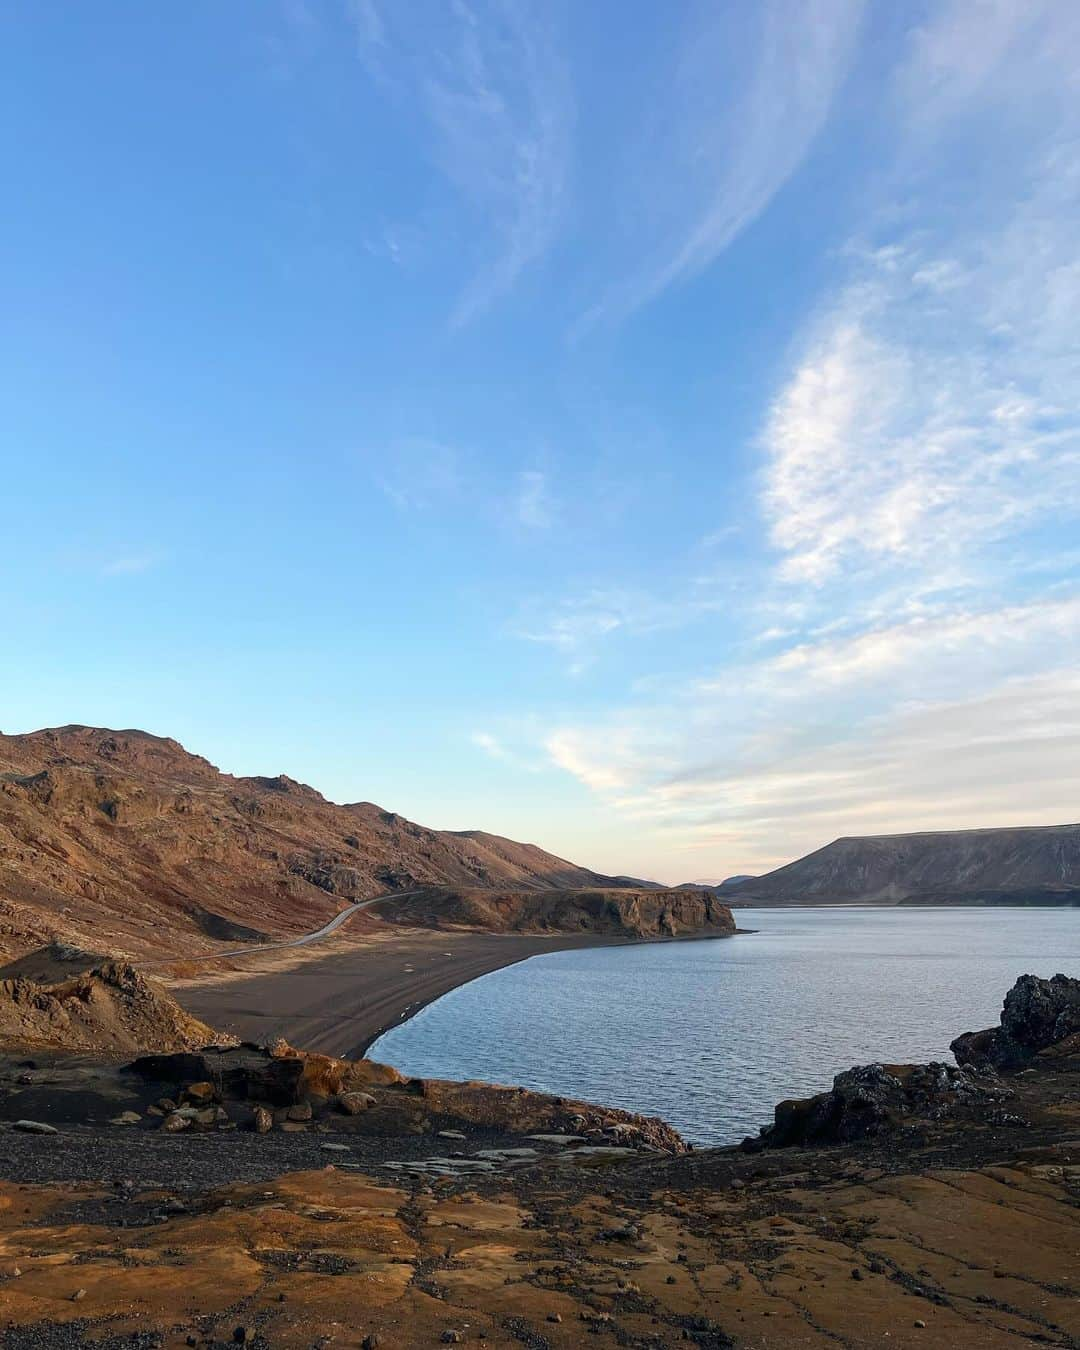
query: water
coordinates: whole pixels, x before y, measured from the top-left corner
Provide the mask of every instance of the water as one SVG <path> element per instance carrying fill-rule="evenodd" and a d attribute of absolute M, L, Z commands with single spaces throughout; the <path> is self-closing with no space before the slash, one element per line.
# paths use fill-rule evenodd
<path fill-rule="evenodd" d="M 835 1073 L 859 1062 L 949 1059 L 949 1043 L 959 1032 L 996 1024 L 1003 996 L 1020 973 L 1080 975 L 1080 911 L 1065 909 L 893 909 L 736 910 L 738 923 L 757 932 L 729 939 L 588 949 L 546 954 L 462 986 L 378 1040 L 370 1055 L 412 1075 L 511 1083 L 662 1116 L 698 1145 L 735 1142 L 770 1120 L 775 1101 L 825 1090 Z"/>

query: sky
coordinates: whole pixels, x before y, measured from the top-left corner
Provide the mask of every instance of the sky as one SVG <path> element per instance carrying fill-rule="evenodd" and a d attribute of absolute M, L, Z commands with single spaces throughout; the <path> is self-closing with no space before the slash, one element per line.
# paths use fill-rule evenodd
<path fill-rule="evenodd" d="M 634 0 L 190 0 L 182 6 L 6 0 L 0 7 L 4 209 L 0 223 L 1 730 L 10 733 L 75 722 L 168 734 L 232 773 L 291 774 L 339 801 L 371 800 L 431 826 L 501 832 L 602 870 L 677 882 L 767 870 L 843 835 L 1077 821 L 1080 798 L 1080 7 L 1065 0 L 758 1 Z"/>

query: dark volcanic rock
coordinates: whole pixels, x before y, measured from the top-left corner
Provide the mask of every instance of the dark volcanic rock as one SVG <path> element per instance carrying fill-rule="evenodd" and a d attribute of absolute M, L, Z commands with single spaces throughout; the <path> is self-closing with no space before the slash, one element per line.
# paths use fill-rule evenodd
<path fill-rule="evenodd" d="M 924 1121 L 942 1121 L 953 1117 L 976 1116 L 984 1118 L 1001 1116 L 1000 1103 L 1013 1095 L 992 1070 L 958 1068 L 938 1061 L 923 1065 L 895 1065 L 873 1064 L 855 1067 L 835 1076 L 832 1091 L 807 1099 L 783 1101 L 776 1106 L 774 1124 L 762 1130 L 761 1137 L 744 1140 L 743 1148 L 748 1151 L 777 1147 L 850 1142 L 887 1134 Z"/>
<path fill-rule="evenodd" d="M 266 1102 L 279 1106 L 291 1106 L 299 1100 L 300 1084 L 304 1071 L 304 1062 L 298 1058 L 275 1058 L 259 1047 L 243 1045 L 225 1049 L 210 1048 L 200 1052 L 140 1056 L 128 1066 L 129 1071 L 147 1081 L 162 1084 L 184 1085 L 205 1082 L 213 1084 L 221 1097 L 232 1100 Z"/>
<path fill-rule="evenodd" d="M 1049 980 L 1029 975 L 1021 976 L 1005 998 L 999 1027 L 964 1034 L 953 1041 L 950 1047 L 960 1065 L 991 1065 L 1002 1069 L 1021 1066 L 1036 1055 L 1080 1032 L 1080 981 L 1058 973 Z"/>

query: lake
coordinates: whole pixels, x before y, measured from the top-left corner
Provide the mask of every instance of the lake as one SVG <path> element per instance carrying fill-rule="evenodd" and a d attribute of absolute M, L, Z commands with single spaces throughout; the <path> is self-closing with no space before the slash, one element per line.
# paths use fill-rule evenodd
<path fill-rule="evenodd" d="M 834 1074 L 859 1062 L 950 1059 L 949 1042 L 960 1032 L 996 1024 L 1004 994 L 1021 973 L 1080 975 L 1080 911 L 1073 909 L 940 908 L 808 908 L 735 910 L 740 927 L 757 930 L 729 939 L 645 944 L 550 953 L 498 971 L 446 995 L 379 1039 L 368 1054 L 413 1075 L 510 1083 L 662 1116 L 697 1145 L 734 1143 L 768 1121 L 777 1100 L 826 1090 Z"/>

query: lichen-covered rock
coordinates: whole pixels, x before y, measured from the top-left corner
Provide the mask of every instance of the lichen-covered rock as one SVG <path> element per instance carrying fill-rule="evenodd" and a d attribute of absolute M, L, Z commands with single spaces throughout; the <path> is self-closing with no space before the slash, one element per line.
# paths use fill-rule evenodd
<path fill-rule="evenodd" d="M 959 1116 L 992 1115 L 1002 1123 L 1009 1123 L 1000 1105 L 1013 1094 L 992 1070 L 958 1068 L 938 1061 L 922 1065 L 896 1065 L 874 1064 L 855 1067 L 835 1076 L 831 1091 L 806 1099 L 784 1100 L 775 1107 L 773 1124 L 742 1143 L 746 1151 L 796 1145 L 842 1143 L 883 1135 L 923 1122 L 936 1122 Z"/>
<path fill-rule="evenodd" d="M 1013 1068 L 1021 1066 L 1038 1054 L 1050 1050 L 1080 1033 L 1080 980 L 1058 974 L 1049 979 L 1026 974 L 1019 978 L 1005 997 L 999 1027 L 963 1034 L 951 1043 L 951 1049 L 961 1065 L 989 1065 L 999 1068 Z"/>

